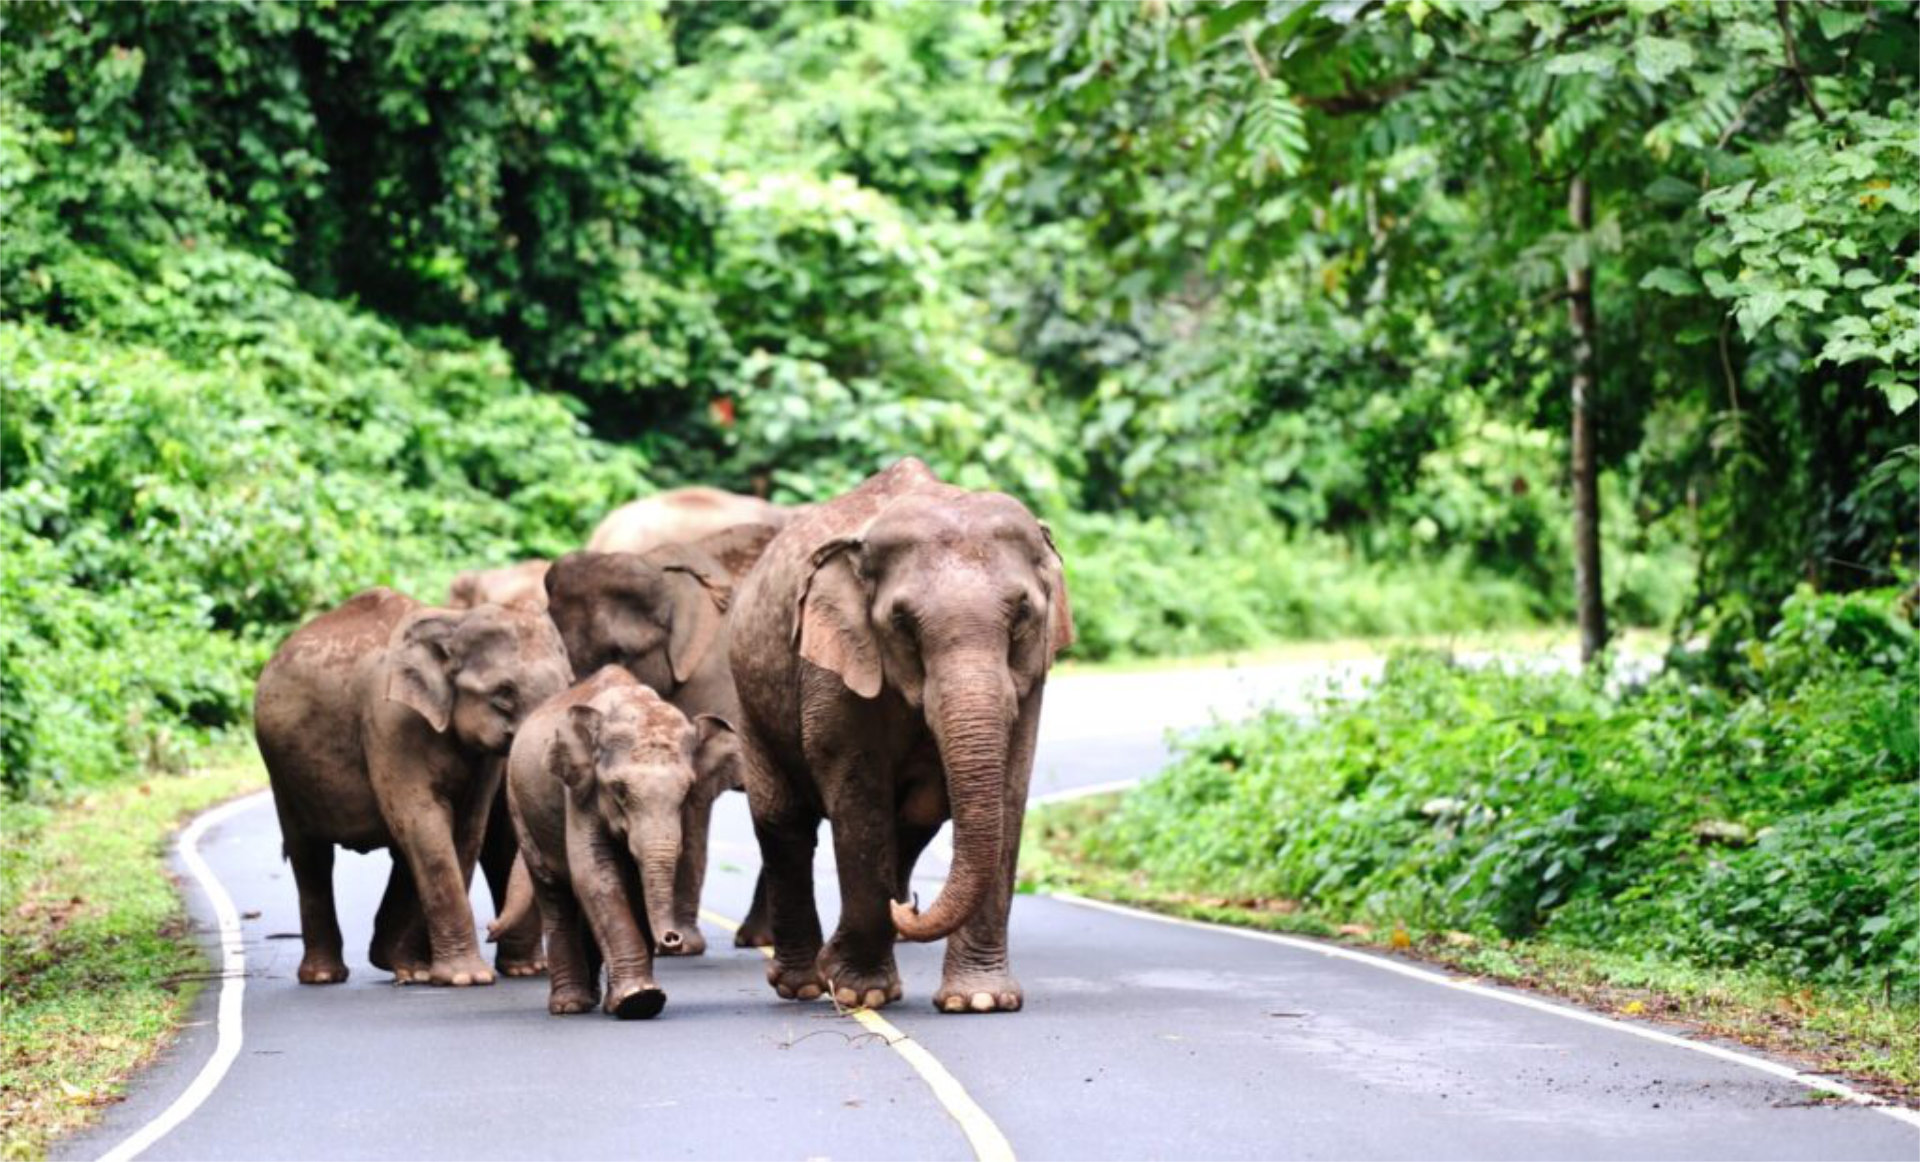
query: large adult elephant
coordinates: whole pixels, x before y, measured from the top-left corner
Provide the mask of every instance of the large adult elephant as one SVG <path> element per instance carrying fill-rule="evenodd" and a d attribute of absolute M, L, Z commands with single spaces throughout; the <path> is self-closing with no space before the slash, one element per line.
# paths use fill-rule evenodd
<path fill-rule="evenodd" d="M 732 724 L 740 713 L 729 661 L 729 602 L 734 585 L 754 566 L 778 530 L 769 524 L 738 525 L 692 543 L 660 546 L 644 554 L 577 552 L 557 560 L 548 575 L 549 615 L 565 643 L 576 675 L 583 679 L 607 666 L 619 666 L 660 695 L 690 720 L 707 714 Z M 729 736 L 722 744 L 702 748 L 701 779 L 684 806 L 682 858 L 674 889 L 676 926 L 685 938 L 665 955 L 700 955 L 707 947 L 697 920 L 707 861 L 707 840 L 713 802 L 722 791 L 740 786 L 736 745 Z M 735 936 L 737 946 L 760 945 L 772 941 L 765 917 L 764 889 L 756 886 L 755 904 Z"/>
<path fill-rule="evenodd" d="M 455 985 L 490 984 L 494 975 L 479 958 L 468 888 L 513 735 L 529 711 L 571 685 L 571 670 L 560 638 L 544 614 L 491 604 L 463 611 L 430 608 L 390 590 L 373 588 L 292 633 L 263 670 L 256 689 L 255 728 L 299 893 L 304 954 L 297 976 L 303 984 L 339 983 L 347 978 L 332 891 L 333 848 L 395 848 L 393 871 L 376 917 L 370 960 L 401 979 Z"/>
<path fill-rule="evenodd" d="M 761 499 L 707 487 L 689 487 L 667 491 L 620 506 L 602 520 L 585 546 L 589 551 L 643 553 L 663 545 L 690 543 L 740 524 L 784 525 L 792 511 Z"/>
<path fill-rule="evenodd" d="M 550 563 L 544 560 L 532 559 L 502 567 L 464 572 L 456 576 L 450 586 L 448 607 L 458 609 L 472 608 L 483 604 L 512 605 L 543 611 L 547 603 L 544 581 Z"/>
<path fill-rule="evenodd" d="M 749 796 L 768 886 L 775 953 L 768 980 L 781 996 L 807 1000 L 828 989 L 841 1004 L 882 1005 L 902 995 L 892 941 L 950 938 L 935 1006 L 945 1012 L 1018 1010 L 1024 997 L 1007 961 L 1007 923 L 1045 678 L 1057 652 L 1072 642 L 1073 628 L 1060 560 L 1043 526 L 1011 496 L 946 486 L 920 461 L 907 459 L 793 521 L 775 540 L 734 597 L 731 659 L 742 715 L 737 722 Z M 954 862 L 943 890 L 924 914 L 905 903 L 913 862 L 949 816 L 954 822 Z M 830 819 L 843 900 L 839 926 L 823 947 L 814 898 L 811 866 L 821 816 Z"/>

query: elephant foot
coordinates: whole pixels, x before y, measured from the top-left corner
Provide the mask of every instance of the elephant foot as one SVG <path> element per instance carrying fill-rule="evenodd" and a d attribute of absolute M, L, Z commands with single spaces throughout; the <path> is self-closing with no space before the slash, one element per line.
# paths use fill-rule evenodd
<path fill-rule="evenodd" d="M 551 1015 L 569 1015 L 590 1012 L 598 1005 L 599 999 L 597 994 L 588 990 L 576 988 L 557 989 L 550 992 L 548 1009 Z"/>
<path fill-rule="evenodd" d="M 606 1011 L 622 1020 L 649 1019 L 658 1015 L 663 1009 L 666 1002 L 666 994 L 653 982 L 649 980 L 631 982 L 610 989 L 605 1004 Z"/>
<path fill-rule="evenodd" d="M 772 947 L 774 942 L 770 925 L 764 922 L 754 922 L 750 916 L 748 922 L 742 924 L 735 932 L 733 942 L 735 947 L 746 948 Z"/>
<path fill-rule="evenodd" d="M 856 967 L 850 963 L 836 940 L 823 949 L 819 959 L 818 972 L 820 979 L 825 981 L 836 1004 L 844 1008 L 864 1007 L 877 1009 L 902 998 L 903 992 L 897 968 L 890 953 L 883 964 L 872 968 Z"/>
<path fill-rule="evenodd" d="M 655 956 L 692 957 L 703 955 L 707 948 L 707 942 L 696 921 L 688 921 L 677 924 L 677 929 L 683 936 L 680 944 L 671 948 L 656 948 Z"/>
<path fill-rule="evenodd" d="M 769 963 L 767 970 L 767 979 L 778 995 L 784 999 L 811 1001 L 821 996 L 825 992 L 817 969 L 810 959 L 804 966 L 784 965 L 778 960 Z"/>
<path fill-rule="evenodd" d="M 348 979 L 349 971 L 338 953 L 307 951 L 296 974 L 301 984 L 330 984 L 343 983 Z"/>
<path fill-rule="evenodd" d="M 533 977 L 543 975 L 547 972 L 547 965 L 543 954 L 538 950 L 510 950 L 503 948 L 495 956 L 495 967 L 500 975 L 508 977 Z"/>
<path fill-rule="evenodd" d="M 424 962 L 401 961 L 385 967 L 393 973 L 395 985 L 427 984 L 431 982 L 431 964 Z"/>
<path fill-rule="evenodd" d="M 978 1013 L 1018 1011 L 1023 1006 L 1024 996 L 1018 981 L 1007 972 L 947 976 L 933 997 L 935 1008 L 944 1013 Z"/>
<path fill-rule="evenodd" d="M 429 983 L 438 986 L 464 987 L 494 984 L 495 974 L 477 954 L 469 953 L 434 962 L 429 971 Z"/>

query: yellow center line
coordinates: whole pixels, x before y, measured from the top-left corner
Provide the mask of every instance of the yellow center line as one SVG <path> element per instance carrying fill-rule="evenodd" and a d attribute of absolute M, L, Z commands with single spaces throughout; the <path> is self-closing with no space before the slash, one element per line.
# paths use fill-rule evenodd
<path fill-rule="evenodd" d="M 953 1074 L 923 1045 L 910 1037 L 875 1010 L 860 1006 L 843 1010 L 866 1029 L 878 1036 L 904 1059 L 927 1084 L 937 1100 L 962 1129 L 978 1162 L 1015 1162 L 1015 1156 L 1009 1141 Z M 711 910 L 701 909 L 700 917 L 732 933 L 738 930 L 738 923 Z M 770 948 L 760 948 L 760 952 L 771 960 L 773 953 Z"/>

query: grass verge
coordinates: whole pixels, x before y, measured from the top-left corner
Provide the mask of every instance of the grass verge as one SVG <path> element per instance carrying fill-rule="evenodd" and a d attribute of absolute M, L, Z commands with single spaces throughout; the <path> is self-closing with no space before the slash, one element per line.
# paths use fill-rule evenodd
<path fill-rule="evenodd" d="M 0 857 L 0 1096 L 0 1157 L 39 1158 L 53 1138 L 82 1126 L 102 1107 L 119 1100 L 126 1077 L 152 1057 L 188 1012 L 208 969 L 189 933 L 185 909 L 166 861 L 170 837 L 187 816 L 266 783 L 257 761 L 237 750 L 188 775 L 157 775 L 54 805 L 0 804 L 0 829 L 7 839 Z"/>
<path fill-rule="evenodd" d="M 1920 1106 L 1920 1006 L 1834 987 L 1812 987 L 1751 972 L 1706 969 L 1661 958 L 1590 950 L 1543 940 L 1489 940 L 1454 931 L 1383 930 L 1303 908 L 1293 901 L 1197 895 L 1157 886 L 1147 874 L 1102 866 L 1084 856 L 1082 838 L 1115 809 L 1123 792 L 1055 804 L 1029 813 L 1022 848 L 1021 891 L 1065 891 L 1192 919 L 1311 937 L 1429 962 L 1477 979 L 1539 991 L 1621 1019 L 1655 1019 L 1709 1037 L 1739 1042 L 1795 1063 L 1804 1070 L 1842 1076 L 1860 1088 L 1909 1106 Z"/>

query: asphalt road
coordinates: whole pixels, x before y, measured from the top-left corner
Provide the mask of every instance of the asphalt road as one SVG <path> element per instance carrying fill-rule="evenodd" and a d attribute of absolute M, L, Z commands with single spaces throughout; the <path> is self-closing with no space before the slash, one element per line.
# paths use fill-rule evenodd
<path fill-rule="evenodd" d="M 780 1002 L 764 983 L 762 960 L 709 923 L 710 955 L 659 966 L 669 1006 L 651 1023 L 546 1015 L 544 980 L 507 980 L 485 989 L 396 988 L 363 957 L 388 858 L 342 853 L 335 871 L 352 981 L 329 989 L 297 986 L 297 904 L 269 802 L 261 795 L 207 829 L 197 848 L 240 912 L 246 970 L 239 1052 L 199 1105 L 138 1156 L 151 1159 L 462 1158 L 1459 1158 L 1920 1158 L 1920 1120 L 1836 1100 L 1796 1081 L 1495 989 L 1460 988 L 1397 962 L 1029 896 L 1015 902 L 1013 949 L 1028 1005 L 1020 1015 L 946 1016 L 931 1011 L 940 946 L 900 947 L 907 1002 L 884 1010 L 880 1033 L 820 1003 Z M 1161 733 L 1268 701 L 1298 705 L 1305 691 L 1372 671 L 1366 662 L 1057 679 L 1050 687 L 1034 794 L 1059 794 L 1151 774 L 1165 757 Z M 100 1158 L 175 1104 L 215 1053 L 217 985 L 204 993 L 194 1022 L 95 1129 L 56 1146 L 56 1158 Z M 757 860 L 743 797 L 728 796 L 717 813 L 707 907 L 720 916 L 744 915 Z M 825 841 L 818 886 L 827 925 L 837 904 Z M 190 906 L 217 950 L 215 909 L 196 887 Z M 935 844 L 920 895 L 931 899 L 941 870 Z"/>

